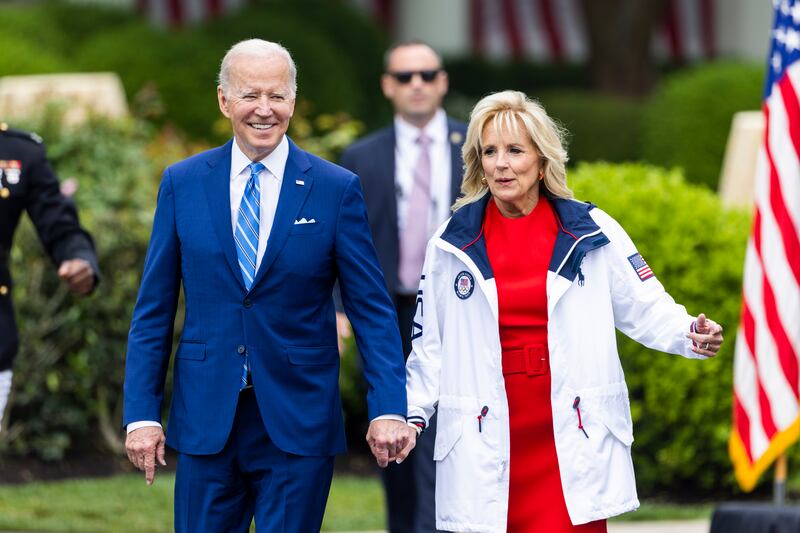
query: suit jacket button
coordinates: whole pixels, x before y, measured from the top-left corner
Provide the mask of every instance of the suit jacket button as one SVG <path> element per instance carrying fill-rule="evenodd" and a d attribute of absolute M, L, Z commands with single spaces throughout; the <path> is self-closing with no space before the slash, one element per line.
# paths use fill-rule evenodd
<path fill-rule="evenodd" d="M 0 285 L 0 296 L 4 296 L 7 295 L 9 290 L 7 286 L 3 285 Z"/>
<path fill-rule="evenodd" d="M 245 354 L 246 350 L 245 346 L 243 345 L 239 345 L 237 349 L 238 354 L 242 355 Z"/>
<path fill-rule="evenodd" d="M 248 309 L 252 307 L 252 303 L 251 299 L 247 298 L 246 298 L 243 303 L 244 307 Z"/>

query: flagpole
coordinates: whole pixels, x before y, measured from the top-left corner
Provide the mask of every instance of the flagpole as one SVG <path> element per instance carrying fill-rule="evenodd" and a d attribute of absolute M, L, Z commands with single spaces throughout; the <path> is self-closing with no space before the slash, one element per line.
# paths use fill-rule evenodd
<path fill-rule="evenodd" d="M 778 456 L 776 461 L 774 483 L 774 505 L 779 506 L 783 506 L 785 502 L 785 497 L 787 473 L 788 469 L 786 452 L 785 452 Z"/>

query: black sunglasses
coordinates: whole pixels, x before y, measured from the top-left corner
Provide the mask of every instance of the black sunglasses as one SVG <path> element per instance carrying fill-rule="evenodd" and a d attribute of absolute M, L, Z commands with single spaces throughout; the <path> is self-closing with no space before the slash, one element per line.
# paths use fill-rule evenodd
<path fill-rule="evenodd" d="M 434 81 L 441 70 L 442 69 L 431 69 L 433 70 L 411 71 L 387 72 L 391 76 L 398 82 L 402 84 L 410 83 L 415 75 L 419 75 L 424 82 L 429 83 Z"/>

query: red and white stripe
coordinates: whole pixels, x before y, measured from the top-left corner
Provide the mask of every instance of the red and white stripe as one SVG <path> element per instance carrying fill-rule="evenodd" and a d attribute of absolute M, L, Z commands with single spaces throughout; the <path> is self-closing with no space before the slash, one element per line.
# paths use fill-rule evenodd
<path fill-rule="evenodd" d="M 677 61 L 706 59 L 716 57 L 716 37 L 715 12 L 716 4 L 715 0 L 666 0 L 665 12 L 660 25 L 654 36 L 653 47 L 657 57 L 671 59 Z"/>
<path fill-rule="evenodd" d="M 746 490 L 752 489 L 760 475 L 785 448 L 795 440 L 800 422 L 799 382 L 800 376 L 800 172 L 800 61 L 788 68 L 764 103 L 763 109 L 766 120 L 764 144 L 759 154 L 756 182 L 755 212 L 752 233 L 747 246 L 743 288 L 743 308 L 734 362 L 733 435 L 731 441 L 731 452 L 740 485 Z"/>
<path fill-rule="evenodd" d="M 580 62 L 588 60 L 588 37 L 580 0 L 470 0 L 471 34 L 474 53 L 494 59 L 527 59 L 539 62 L 559 61 Z M 715 8 L 717 0 L 667 0 L 665 14 L 653 38 L 653 52 L 657 57 L 679 61 L 713 58 L 716 53 Z"/>
<path fill-rule="evenodd" d="M 179 27 L 216 18 L 223 14 L 240 8 L 247 4 L 249 0 L 136 0 L 139 11 L 147 16 L 154 23 L 164 26 Z"/>

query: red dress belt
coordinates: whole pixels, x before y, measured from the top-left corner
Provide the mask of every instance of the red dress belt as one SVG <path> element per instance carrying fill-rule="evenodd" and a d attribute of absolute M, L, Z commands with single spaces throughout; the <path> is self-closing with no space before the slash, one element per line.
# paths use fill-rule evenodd
<path fill-rule="evenodd" d="M 549 373 L 549 358 L 546 344 L 533 344 L 527 345 L 519 349 L 507 350 L 502 352 L 502 369 L 504 375 L 510 374 L 525 373 L 532 377 Z"/>

